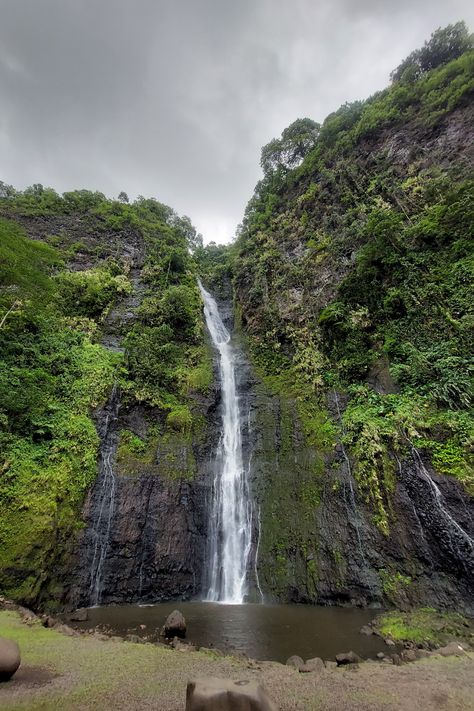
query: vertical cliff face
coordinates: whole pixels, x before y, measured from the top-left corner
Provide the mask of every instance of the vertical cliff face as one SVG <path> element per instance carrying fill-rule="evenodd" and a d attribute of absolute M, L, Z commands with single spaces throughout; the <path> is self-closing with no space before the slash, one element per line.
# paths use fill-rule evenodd
<path fill-rule="evenodd" d="M 391 526 L 389 535 L 384 535 L 374 523 L 374 511 L 360 491 L 343 445 L 335 441 L 331 452 L 309 445 L 302 427 L 295 401 L 270 392 L 263 383 L 256 383 L 252 400 L 250 423 L 254 495 L 261 519 L 258 564 L 260 584 L 267 598 L 282 601 L 367 605 L 395 604 L 399 606 L 426 605 L 458 608 L 472 613 L 474 609 L 473 567 L 474 561 L 474 502 L 457 480 L 436 474 L 428 462 L 415 453 L 397 461 L 397 481 L 391 496 Z M 329 402 L 328 407 L 338 417 L 333 402 Z"/>
<path fill-rule="evenodd" d="M 212 353 L 206 343 L 193 251 L 197 235 L 190 222 L 156 200 L 142 198 L 131 204 L 84 190 L 61 195 L 37 185 L 23 194 L 9 187 L 0 201 L 2 249 L 9 261 L 0 290 L 0 300 L 10 316 L 0 335 L 8 349 L 2 347 L 0 389 L 10 382 L 11 394 L 2 423 L 1 447 L 6 475 L 0 483 L 0 495 L 7 503 L 1 512 L 2 558 L 0 562 L 0 583 L 6 595 L 33 606 L 50 606 L 150 600 L 193 595 L 200 589 L 206 531 L 206 486 L 218 429 L 213 414 L 218 406 L 218 392 L 213 379 Z"/>
<path fill-rule="evenodd" d="M 472 348 L 472 302 L 465 287 L 472 282 L 472 163 L 473 159 L 472 50 L 415 80 L 395 81 L 391 87 L 367 101 L 343 106 L 312 132 L 310 149 L 299 167 L 288 166 L 274 148 L 285 147 L 290 131 L 263 149 L 265 175 L 248 205 L 238 240 L 234 265 L 235 298 L 257 378 L 251 411 L 253 485 L 261 519 L 259 554 L 260 580 L 265 593 L 277 599 L 362 604 L 428 604 L 473 609 L 474 484 L 470 454 L 472 392 L 466 355 Z"/>
<path fill-rule="evenodd" d="M 98 604 L 142 602 L 156 602 L 173 598 L 188 599 L 200 595 L 202 590 L 208 529 L 208 513 L 214 461 L 220 430 L 220 394 L 216 363 L 213 364 L 214 381 L 205 394 L 195 395 L 193 401 L 193 415 L 199 426 L 194 431 L 169 429 L 162 410 L 123 397 L 119 388 L 113 390 L 106 406 L 97 413 L 96 422 L 101 443 L 98 465 L 98 476 L 88 494 L 83 511 L 84 529 L 78 538 L 74 553 L 65 574 L 65 604 L 70 607 Z M 117 348 L 121 348 L 120 331 L 127 320 L 133 323 L 136 311 L 122 304 L 108 321 L 114 329 L 105 328 L 104 341 Z M 138 450 L 131 447 L 135 439 L 139 443 Z M 136 287 L 140 293 L 141 283 L 138 275 Z M 139 307 L 140 295 L 133 296 Z"/>

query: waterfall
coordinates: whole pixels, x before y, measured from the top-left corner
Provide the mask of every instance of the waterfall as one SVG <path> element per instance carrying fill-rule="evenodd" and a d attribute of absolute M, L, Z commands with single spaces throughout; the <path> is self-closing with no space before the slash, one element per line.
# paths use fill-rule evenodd
<path fill-rule="evenodd" d="M 208 581 L 207 600 L 239 604 L 243 603 L 247 590 L 247 567 L 251 546 L 251 512 L 248 489 L 248 477 L 246 469 L 243 465 L 240 410 L 236 386 L 234 355 L 229 333 L 222 320 L 215 300 L 199 282 L 199 286 L 204 303 L 204 311 L 206 322 L 213 344 L 219 355 L 219 367 L 222 396 L 222 429 L 216 462 L 212 493 L 211 514 L 209 533 L 208 560 Z"/>
<path fill-rule="evenodd" d="M 101 440 L 100 457 L 97 500 L 92 502 L 92 532 L 94 539 L 94 546 L 90 574 L 89 596 L 91 605 L 98 605 L 100 601 L 103 578 L 103 569 L 109 546 L 112 519 L 114 510 L 116 489 L 116 477 L 113 467 L 113 460 L 116 448 L 116 433 L 113 425 L 117 419 L 120 400 L 117 386 L 114 385 L 106 408 L 104 421 L 101 430 Z"/>
<path fill-rule="evenodd" d="M 343 481 L 343 487 L 344 499 L 348 513 L 348 522 L 350 518 L 349 511 L 351 508 L 354 516 L 354 527 L 355 527 L 359 550 L 362 561 L 366 564 L 360 532 L 359 521 L 360 514 L 357 507 L 353 485 L 353 476 L 351 463 L 346 451 L 343 441 L 341 437 L 340 444 L 344 460 L 346 464 L 347 480 L 349 487 L 350 497 L 349 495 L 350 507 L 347 502 L 346 489 L 345 481 Z M 339 423 L 340 423 L 343 435 L 345 434 L 343 421 L 340 409 L 339 397 L 335 389 L 333 389 L 333 393 L 337 411 Z"/>
<path fill-rule="evenodd" d="M 411 454 L 418 473 L 421 477 L 428 485 L 434 505 L 438 512 L 439 523 L 443 523 L 449 537 L 451 547 L 456 551 L 469 572 L 469 558 L 471 562 L 471 573 L 473 569 L 472 566 L 474 554 L 474 540 L 457 522 L 450 513 L 446 505 L 442 494 L 439 488 L 432 478 L 419 452 L 410 440 L 408 440 L 411 448 Z"/>

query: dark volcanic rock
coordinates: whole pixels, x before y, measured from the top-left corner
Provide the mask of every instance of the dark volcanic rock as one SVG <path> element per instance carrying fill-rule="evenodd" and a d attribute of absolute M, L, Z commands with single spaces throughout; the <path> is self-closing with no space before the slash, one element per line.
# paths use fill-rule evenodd
<path fill-rule="evenodd" d="M 184 638 L 186 635 L 186 621 L 182 613 L 178 610 L 174 610 L 167 618 L 164 625 L 164 636 L 168 638 L 172 638 L 177 637 Z"/>
<path fill-rule="evenodd" d="M 361 658 L 356 654 L 352 651 L 348 651 L 350 652 L 337 654 L 335 658 L 337 665 L 340 666 L 351 664 L 356 664 L 361 662 Z"/>

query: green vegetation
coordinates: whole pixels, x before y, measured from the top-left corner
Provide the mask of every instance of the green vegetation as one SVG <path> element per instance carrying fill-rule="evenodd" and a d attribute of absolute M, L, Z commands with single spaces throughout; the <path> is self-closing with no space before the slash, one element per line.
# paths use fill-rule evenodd
<path fill-rule="evenodd" d="M 0 192 L 0 280 L 0 590 L 10 597 L 36 606 L 59 590 L 50 573 L 65 564 L 77 531 L 82 527 L 81 510 L 84 496 L 97 474 L 98 435 L 91 414 L 106 402 L 114 381 L 121 385 L 122 398 L 130 405 L 138 401 L 150 408 L 146 441 L 129 432 L 122 432 L 118 455 L 120 470 L 129 475 L 151 469 L 159 475 L 188 479 L 194 475 L 193 437 L 199 435 L 203 425 L 194 400 L 197 391 L 207 392 L 212 382 L 212 358 L 204 342 L 200 298 L 196 283 L 196 263 L 191 253 L 201 248 L 201 241 L 188 219 L 178 217 L 172 210 L 153 199 L 140 198 L 135 202 L 107 200 L 102 194 L 82 190 L 60 195 L 37 184 L 21 193 L 1 183 Z M 134 318 L 122 321 L 120 334 L 126 355 L 107 350 L 100 343 L 110 313 L 133 294 L 132 263 L 123 249 L 130 240 L 144 256 L 144 293 Z M 19 225 L 32 216 L 43 216 L 51 227 L 50 233 L 28 236 Z M 159 465 L 154 467 L 157 448 L 160 452 Z"/>
<path fill-rule="evenodd" d="M 386 597 L 392 604 L 400 606 L 405 602 L 404 595 L 407 588 L 411 585 L 412 581 L 411 577 L 398 572 L 385 569 L 380 569 L 379 574 L 382 585 L 383 592 Z"/>
<path fill-rule="evenodd" d="M 115 377 L 119 359 L 94 342 L 85 330 L 71 328 L 69 309 L 61 310 L 58 278 L 52 274 L 61 264 L 60 256 L 52 247 L 30 240 L 14 223 L 1 219 L 0 224 L 0 241 L 2 253 L 2 285 L 0 300 L 2 315 L 0 333 L 0 447 L 2 458 L 2 476 L 0 480 L 0 584 L 5 593 L 20 599 L 33 600 L 39 596 L 49 576 L 50 563 L 67 545 L 68 539 L 81 524 L 77 514 L 85 492 L 95 477 L 98 439 L 89 411 L 102 404 Z"/>
<path fill-rule="evenodd" d="M 415 52 L 394 73 L 392 86 L 365 101 L 343 106 L 314 129 L 300 157 L 283 166 L 276 158 L 283 137 L 265 146 L 261 154 L 265 173 L 249 203 L 239 234 L 233 266 L 235 289 L 242 326 L 250 338 L 256 362 L 282 395 L 296 400 L 304 432 L 320 448 L 316 433 L 328 429 L 311 416 L 313 409 L 324 412 L 327 392 L 344 394 L 344 410 L 331 425 L 331 441 L 342 441 L 353 461 L 358 490 L 372 506 L 374 523 L 388 536 L 391 523 L 391 495 L 395 487 L 399 460 L 409 455 L 412 444 L 431 456 L 435 469 L 460 480 L 471 493 L 474 489 L 473 435 L 473 267 L 472 236 L 474 189 L 469 161 L 463 153 L 462 135 L 471 127 L 468 106 L 474 94 L 474 43 L 462 22 L 436 32 L 422 50 Z M 433 142 L 451 123 L 455 120 L 460 141 L 451 145 Z"/>
<path fill-rule="evenodd" d="M 470 622 L 459 613 L 447 612 L 440 612 L 432 608 L 421 608 L 406 612 L 396 611 L 385 613 L 377 618 L 376 623 L 378 629 L 384 637 L 388 637 L 397 642 L 411 642 L 418 645 L 424 645 L 438 647 L 446 644 L 453 640 L 465 639 L 469 640 L 472 634 L 472 628 Z"/>

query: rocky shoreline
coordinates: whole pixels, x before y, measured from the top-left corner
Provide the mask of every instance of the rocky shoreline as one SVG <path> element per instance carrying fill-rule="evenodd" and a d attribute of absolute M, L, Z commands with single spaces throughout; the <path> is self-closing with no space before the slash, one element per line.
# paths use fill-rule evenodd
<path fill-rule="evenodd" d="M 400 640 L 389 633 L 384 635 L 382 622 L 385 618 L 381 615 L 360 629 L 362 635 L 375 635 L 381 638 L 392 651 L 390 653 L 378 652 L 376 659 L 365 659 L 351 650 L 338 652 L 333 659 L 323 659 L 319 657 L 303 660 L 299 655 L 291 655 L 285 664 L 296 669 L 301 673 L 319 672 L 326 668 L 351 666 L 366 663 L 376 663 L 393 664 L 397 666 L 433 656 L 462 656 L 474 650 L 474 628 L 469 620 L 460 616 L 457 628 L 446 623 L 442 614 L 438 612 L 432 623 L 437 629 L 437 641 L 427 638 L 423 641 L 411 639 Z M 147 630 L 146 625 L 139 625 L 139 629 L 133 627 L 124 634 L 120 634 L 104 624 L 82 629 L 76 627 L 75 623 L 83 623 L 88 621 L 88 609 L 84 608 L 56 617 L 44 614 L 38 614 L 13 602 L 0 597 L 0 609 L 17 613 L 22 621 L 29 626 L 39 624 L 69 637 L 90 637 L 102 641 L 124 641 L 136 644 L 144 644 L 184 652 L 192 652 L 201 651 L 217 657 L 232 657 L 257 665 L 267 662 L 251 658 L 244 652 L 237 652 L 212 645 L 204 646 L 186 640 L 186 622 L 182 613 L 177 610 L 170 614 L 161 629 Z M 423 608 L 421 612 L 429 612 L 428 608 Z M 406 615 L 411 613 L 397 613 Z"/>

